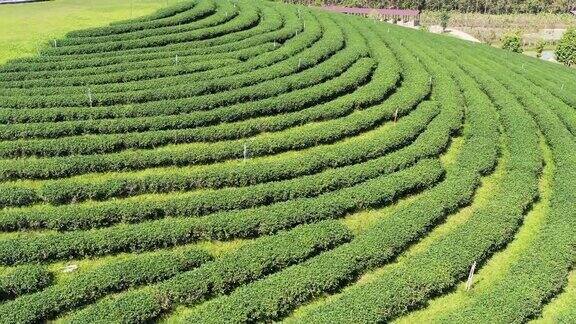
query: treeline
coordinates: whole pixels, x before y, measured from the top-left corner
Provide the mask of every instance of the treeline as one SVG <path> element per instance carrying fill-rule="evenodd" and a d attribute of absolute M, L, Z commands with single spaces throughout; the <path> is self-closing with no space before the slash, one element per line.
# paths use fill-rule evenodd
<path fill-rule="evenodd" d="M 568 12 L 576 8 L 576 0 L 285 0 L 285 2 L 312 5 L 339 5 L 353 7 L 394 8 L 410 9 L 431 10 L 437 11 L 442 10 L 453 10 L 461 12 L 475 12 L 495 14 L 526 13 L 535 13 L 544 12 L 559 13 Z"/>

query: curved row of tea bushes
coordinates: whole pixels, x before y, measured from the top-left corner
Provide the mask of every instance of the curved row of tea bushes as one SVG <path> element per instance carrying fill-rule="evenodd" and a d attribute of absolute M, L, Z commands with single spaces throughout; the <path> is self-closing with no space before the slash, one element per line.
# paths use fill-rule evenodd
<path fill-rule="evenodd" d="M 471 109 L 466 116 L 469 127 L 465 129 L 465 141 L 455 163 L 448 171 L 446 180 L 394 212 L 394 217 L 386 217 L 349 244 L 304 263 L 238 290 L 230 295 L 201 307 L 186 320 L 216 320 L 213 316 L 214 307 L 222 306 L 220 320 L 254 321 L 277 318 L 306 301 L 325 292 L 332 292 L 370 268 L 385 263 L 402 250 L 405 246 L 424 234 L 447 215 L 470 201 L 479 182 L 478 175 L 490 171 L 496 161 L 498 130 L 495 124 L 485 121 L 492 116 L 490 111 L 475 110 L 473 114 Z M 435 94 L 446 109 L 441 110 L 449 115 L 446 121 L 454 122 L 455 116 L 449 114 L 462 113 L 458 96 L 458 90 L 440 65 L 429 62 L 425 62 L 438 78 L 435 84 Z M 242 297 L 250 295 L 250 302 L 238 303 Z M 287 290 L 278 287 L 292 287 Z"/>
<path fill-rule="evenodd" d="M 39 77 L 31 79 L 0 82 L 3 87 L 0 92 L 3 95 L 24 95 L 35 96 L 44 94 L 48 95 L 54 93 L 55 89 L 64 93 L 71 93 L 86 92 L 89 85 L 91 91 L 97 92 L 112 91 L 120 91 L 121 85 L 125 83 L 134 85 L 139 84 L 141 88 L 145 88 L 146 81 L 156 77 L 160 78 L 188 74 L 193 74 L 226 66 L 221 63 L 226 62 L 234 64 L 249 60 L 262 54 L 278 49 L 280 45 L 268 42 L 248 48 L 244 48 L 228 52 L 203 55 L 173 55 L 167 58 L 153 58 L 147 61 L 119 63 L 104 67 L 88 68 L 80 70 L 67 70 L 59 72 L 59 78 L 49 76 L 50 72 L 42 73 L 46 78 Z M 176 63 L 176 56 L 179 57 Z M 62 76 L 68 74 L 71 76 Z"/>
<path fill-rule="evenodd" d="M 368 206 L 377 206 L 390 203 L 400 195 L 429 187 L 441 178 L 443 171 L 438 162 L 433 160 L 425 160 L 414 166 L 391 176 L 390 180 L 382 176 L 340 192 L 330 193 L 314 198 L 300 200 L 310 209 L 301 209 L 297 201 L 291 202 L 278 206 L 273 205 L 244 214 L 253 215 L 250 222 L 242 222 L 242 214 L 230 213 L 221 215 L 212 223 L 212 216 L 207 216 L 208 221 L 198 218 L 170 218 L 137 224 L 124 224 L 113 227 L 86 231 L 77 231 L 40 235 L 33 237 L 8 238 L 0 241 L 0 263 L 8 265 L 23 263 L 102 255 L 126 251 L 132 252 L 152 249 L 197 241 L 209 236 L 213 239 L 217 239 L 249 236 L 272 232 L 304 223 L 325 219 L 341 217 L 352 211 Z M 275 212 L 277 217 L 269 218 L 268 210 Z M 236 225 L 229 230 L 230 225 Z M 254 226 L 253 221 L 259 222 Z"/>
<path fill-rule="evenodd" d="M 299 263 L 323 251 L 331 249 L 349 240 L 352 236 L 345 227 L 334 221 L 327 221 L 316 224 L 302 226 L 288 232 L 283 232 L 274 236 L 260 238 L 217 260 L 197 269 L 183 273 L 148 289 L 129 292 L 125 295 L 120 295 L 116 298 L 104 299 L 98 307 L 89 307 L 69 317 L 65 321 L 74 322 L 91 322 L 101 320 L 105 321 L 144 322 L 150 315 L 142 312 L 156 306 L 154 317 L 174 307 L 184 296 L 198 301 L 227 293 L 235 287 L 242 285 L 280 270 L 293 264 Z M 194 290 L 193 296 L 181 294 L 182 290 Z M 109 314 L 102 314 L 102 310 Z"/>
<path fill-rule="evenodd" d="M 231 138 L 241 138 L 234 133 L 244 133 L 243 129 L 235 130 L 228 126 L 213 127 L 213 130 L 225 130 L 225 136 L 218 132 L 209 132 L 210 137 L 200 138 L 198 129 L 187 129 L 120 134 L 71 137 L 51 139 L 42 139 L 11 141 L 1 142 L 0 147 L 0 157 L 16 157 L 35 156 L 39 157 L 62 156 L 77 154 L 99 154 L 119 151 L 130 148 L 155 148 L 170 144 L 187 143 L 199 141 L 216 142 L 220 137 Z M 366 61 L 362 64 L 357 64 L 337 78 L 326 83 L 326 87 L 333 93 L 340 94 L 354 89 L 368 81 L 373 71 L 374 67 L 372 62 Z M 337 100 L 340 105 L 345 100 Z M 205 112 L 204 116 L 211 114 Z M 325 95 L 331 93 L 325 91 Z M 333 102 L 333 106 L 339 106 Z"/>
<path fill-rule="evenodd" d="M 251 100 L 256 104 L 275 102 L 277 96 L 305 89 L 332 79 L 343 73 L 353 65 L 366 64 L 370 60 L 364 57 L 366 53 L 360 48 L 340 51 L 333 56 L 310 69 L 306 69 L 298 73 L 278 78 L 269 82 L 256 84 L 238 89 L 233 89 L 220 93 L 210 93 L 198 96 L 188 97 L 184 89 L 172 94 L 167 91 L 161 91 L 157 95 L 148 90 L 131 98 L 120 99 L 126 101 L 143 101 L 152 100 L 155 96 L 158 101 L 151 101 L 133 105 L 120 105 L 104 107 L 79 107 L 39 108 L 25 109 L 27 108 L 7 109 L 2 111 L 2 119 L 11 122 L 32 122 L 72 120 L 153 116 L 170 115 L 217 109 L 223 106 L 245 103 Z M 205 88 L 199 84 L 198 89 Z M 158 100 L 166 96 L 165 100 Z M 208 83 L 209 88 L 212 83 Z"/>
<path fill-rule="evenodd" d="M 166 130 L 184 129 L 194 141 L 212 142 L 245 137 L 264 131 L 276 131 L 303 124 L 310 121 L 321 121 L 349 115 L 356 107 L 350 105 L 354 102 L 361 107 L 367 103 L 381 101 L 399 82 L 397 72 L 383 77 L 377 68 L 374 73 L 362 74 L 362 68 L 344 72 L 344 76 L 360 75 L 360 79 L 340 77 L 317 86 L 324 95 L 336 97 L 345 90 L 357 90 L 326 102 L 316 102 L 319 98 L 307 95 L 319 93 L 313 88 L 299 92 L 280 96 L 277 100 L 282 100 L 286 105 L 269 111 L 263 110 L 273 105 L 264 105 L 260 107 L 255 104 L 251 107 L 247 104 L 204 112 L 165 116 L 78 121 L 62 122 L 58 123 L 18 124 L 0 126 L 0 138 L 11 139 L 24 138 L 58 138 L 64 141 L 82 140 L 82 137 L 73 137 L 80 134 L 98 140 L 122 140 L 122 137 L 145 137 L 153 132 L 160 137 Z M 368 84 L 361 84 L 364 78 L 372 77 Z M 4 142 L 4 145 L 11 146 L 19 142 Z M 377 93 L 372 90 L 379 86 Z M 366 97 L 355 96 L 362 94 Z M 125 135 L 111 135 L 124 133 Z M 313 105 L 307 108 L 307 104 Z M 90 134 L 99 136 L 88 136 Z"/>
<path fill-rule="evenodd" d="M 58 71 L 14 72 L 4 75 L 2 85 L 9 87 L 24 87 L 29 88 L 32 84 L 36 87 L 42 87 L 46 89 L 38 89 L 45 91 L 64 85 L 89 85 L 96 90 L 100 88 L 97 84 L 113 83 L 113 79 L 106 78 L 115 76 L 114 72 L 121 72 L 128 73 L 132 70 L 146 69 L 148 67 L 157 68 L 168 67 L 173 68 L 188 62 L 199 63 L 221 58 L 233 58 L 235 48 L 231 48 L 226 52 L 206 53 L 202 55 L 194 54 L 189 51 L 172 53 L 170 57 L 160 57 L 154 56 L 145 61 L 141 55 L 137 55 L 138 61 L 131 60 L 103 66 L 89 67 L 74 69 L 67 69 Z M 287 17 L 286 24 L 290 25 L 293 32 L 303 25 L 307 26 L 305 30 L 291 38 L 285 39 L 283 45 L 287 45 L 288 49 L 279 51 L 293 50 L 282 57 L 291 57 L 290 53 L 298 53 L 304 48 L 308 47 L 321 37 L 323 31 L 317 18 L 306 10 L 299 23 L 297 16 Z M 246 55 L 251 48 L 240 48 L 235 50 L 240 52 L 237 57 L 246 61 L 252 57 Z M 334 35 L 340 34 L 339 30 L 330 19 L 324 16 L 321 21 L 331 23 L 330 27 L 337 29 L 330 32 Z M 15 93 L 34 94 L 35 90 L 19 91 L 11 89 Z M 261 61 L 249 62 L 263 65 Z M 178 62 L 175 61 L 178 54 Z M 285 46 L 276 46 L 281 48 Z"/>
<path fill-rule="evenodd" d="M 161 9 L 152 14 L 138 18 L 134 18 L 127 20 L 118 22 L 114 22 L 109 26 L 88 28 L 67 33 L 66 36 L 70 38 L 83 37 L 91 37 L 122 33 L 136 30 L 154 28 L 181 23 L 183 22 L 177 20 L 181 17 L 189 17 L 190 13 L 198 12 L 196 8 L 202 3 L 207 4 L 214 2 L 207 0 L 193 0 L 189 1 L 183 1 L 175 5 Z"/>
<path fill-rule="evenodd" d="M 193 41 L 207 39 L 240 31 L 250 29 L 258 24 L 260 20 L 260 9 L 256 6 L 246 1 L 239 1 L 240 13 L 235 17 L 224 24 L 217 26 L 210 27 L 199 30 L 194 30 L 180 33 L 154 36 L 139 39 L 105 43 L 95 44 L 86 44 L 71 46 L 46 48 L 40 52 L 44 55 L 63 55 L 86 54 L 127 50 L 161 46 L 188 41 Z"/>
<path fill-rule="evenodd" d="M 167 26 L 155 26 L 152 28 L 134 30 L 127 32 L 115 32 L 107 35 L 86 37 L 70 37 L 69 35 L 57 42 L 57 47 L 67 46 L 71 46 L 90 43 L 93 44 L 127 40 L 141 38 L 166 34 L 170 34 L 210 27 L 222 24 L 235 17 L 239 14 L 239 9 L 234 3 L 227 1 L 210 1 L 202 0 L 193 9 L 185 12 L 178 16 L 177 22 L 173 19 L 174 24 Z M 130 27 L 136 27 L 134 23 Z M 172 19 L 177 17 L 173 15 Z"/>
<path fill-rule="evenodd" d="M 504 60 L 498 56 L 493 55 L 493 53 L 487 53 L 487 55 L 496 62 L 505 63 L 512 74 L 519 76 L 518 80 L 526 89 L 530 90 L 532 94 L 546 101 L 550 109 L 553 109 L 558 116 L 562 120 L 564 127 L 568 129 L 573 136 L 576 136 L 576 117 L 573 113 L 574 109 L 573 106 L 576 105 L 576 100 L 564 92 L 569 87 L 561 80 L 549 81 L 546 77 L 546 72 L 542 71 L 540 66 L 538 69 L 532 69 L 528 64 L 516 62 L 511 62 Z M 527 70 L 532 73 L 526 73 Z M 558 84 L 561 84 L 559 88 Z"/>
<path fill-rule="evenodd" d="M 303 226 L 272 236 L 257 239 L 222 257 L 193 270 L 178 268 L 166 273 L 166 268 L 170 269 L 171 264 L 157 264 L 157 256 L 145 256 L 129 261 L 106 266 L 91 271 L 92 276 L 84 275 L 63 285 L 56 285 L 51 289 L 41 293 L 28 296 L 0 306 L 0 311 L 2 322 L 32 323 L 49 318 L 64 311 L 80 306 L 86 302 L 85 298 L 91 299 L 116 290 L 124 290 L 123 286 L 116 286 L 114 280 L 119 284 L 125 281 L 132 280 L 131 285 L 147 282 L 161 281 L 176 275 L 174 279 L 201 272 L 204 279 L 196 282 L 205 287 L 210 286 L 215 294 L 219 286 L 223 288 L 232 285 L 237 285 L 302 261 L 323 251 L 328 250 L 350 240 L 351 234 L 345 227 L 335 222 L 323 222 L 316 224 Z M 133 272 L 132 278 L 123 278 L 122 272 Z M 192 263 L 190 259 L 177 258 L 183 262 Z M 131 269 L 130 264 L 138 270 Z"/>
<path fill-rule="evenodd" d="M 69 107 L 89 105 L 94 106 L 102 106 L 191 97 L 218 91 L 223 91 L 248 86 L 253 86 L 264 81 L 287 77 L 308 68 L 314 69 L 317 64 L 321 65 L 326 61 L 331 61 L 332 57 L 347 55 L 353 57 L 362 52 L 362 48 L 349 48 L 338 52 L 344 45 L 346 35 L 350 42 L 356 43 L 359 37 L 346 30 L 344 36 L 334 22 L 326 20 L 325 26 L 328 30 L 322 39 L 306 50 L 308 46 L 321 36 L 322 32 L 319 26 L 294 42 L 289 42 L 279 49 L 248 61 L 219 69 L 213 69 L 206 71 L 150 80 L 139 80 L 121 85 L 122 93 L 95 91 L 90 90 L 90 98 L 86 92 L 86 86 L 72 94 L 60 93 L 47 96 L 9 96 L 0 97 L 0 104 L 6 108 L 17 108 L 23 106 L 28 108 Z M 206 84 L 198 84 L 193 88 L 187 82 L 209 81 L 213 81 Z M 251 79 L 252 83 L 240 80 L 234 75 L 244 76 L 244 80 Z M 242 74 L 253 71 L 250 76 Z M 222 81 L 221 77 L 229 77 Z M 301 55 L 295 55 L 304 50 Z M 157 90 L 161 85 L 163 90 Z M 255 71 L 260 68 L 265 69 Z"/>
<path fill-rule="evenodd" d="M 479 70 L 469 71 L 464 66 L 464 70 L 474 77 L 499 108 L 505 133 L 505 147 L 510 150 L 510 159 L 506 165 L 506 172 L 490 203 L 476 210 L 469 220 L 447 234 L 440 240 L 421 253 L 405 261 L 366 284 L 356 286 L 348 290 L 339 298 L 319 307 L 302 319 L 303 321 L 326 322 L 330 319 L 345 322 L 360 320 L 368 322 L 390 320 L 409 309 L 419 307 L 429 298 L 445 291 L 466 277 L 470 266 L 475 260 L 482 264 L 485 259 L 509 241 L 518 227 L 526 211 L 537 195 L 538 175 L 541 168 L 541 154 L 538 147 L 538 137 L 536 125 L 508 92 L 491 82 L 484 83 Z"/>
<path fill-rule="evenodd" d="M 0 213 L 4 230 L 23 228 L 30 226 L 42 226 L 46 224 L 59 229 L 72 228 L 101 224 L 109 224 L 110 222 L 133 219 L 156 218 L 172 216 L 200 215 L 222 209 L 231 209 L 238 208 L 238 200 L 246 208 L 262 202 L 280 201 L 294 197 L 311 195 L 305 193 L 306 183 L 314 184 L 317 179 L 322 179 L 332 184 L 325 187 L 329 190 L 333 190 L 347 183 L 357 183 L 382 173 L 387 173 L 398 169 L 403 161 L 414 161 L 412 157 L 422 153 L 417 149 L 405 151 L 415 155 L 399 153 L 396 161 L 392 160 L 382 165 L 370 161 L 361 165 L 352 164 L 342 170 L 335 169 L 331 172 L 303 177 L 290 178 L 286 181 L 261 184 L 255 187 L 226 188 L 219 191 L 202 191 L 179 195 L 163 196 L 154 201 L 146 202 L 135 200 L 105 202 L 98 205 L 68 205 L 60 207 L 42 206 L 35 209 L 21 209 L 5 210 Z M 378 144 L 376 153 L 381 155 L 412 140 L 436 114 L 437 108 L 432 106 L 427 115 L 419 117 L 423 121 L 413 120 L 412 126 L 409 122 L 406 128 L 386 133 L 388 137 L 372 144 Z M 43 191 L 51 195 L 50 201 L 57 203 L 70 202 L 61 200 L 65 195 L 57 186 L 48 187 L 51 191 Z M 366 151 L 357 151 L 358 157 L 343 156 L 345 165 L 358 161 L 366 160 Z M 357 168 L 362 171 L 355 177 L 348 179 L 342 175 Z M 86 198 L 73 193 L 75 202 Z M 325 162 L 334 163 L 332 156 L 324 157 Z M 308 190 L 317 191 L 315 184 Z M 320 162 L 312 157 L 313 164 Z M 291 194 L 289 188 L 296 191 Z M 379 159 L 386 161 L 386 156 Z"/>
<path fill-rule="evenodd" d="M 418 127 L 408 132 L 402 131 L 396 136 L 383 139 L 372 136 L 360 142 L 365 145 L 365 150 L 360 150 L 352 143 L 345 143 L 341 145 L 321 147 L 310 150 L 297 161 L 289 160 L 284 163 L 276 160 L 271 163 L 266 162 L 255 165 L 230 165 L 217 168 L 204 169 L 195 171 L 188 170 L 185 178 L 178 169 L 170 173 L 162 172 L 142 179 L 128 175 L 122 178 L 115 177 L 107 183 L 97 182 L 82 183 L 74 179 L 70 180 L 62 179 L 47 184 L 46 189 L 42 189 L 40 195 L 55 203 L 65 200 L 103 199 L 112 195 L 135 194 L 148 191 L 161 192 L 198 187 L 220 187 L 237 183 L 252 184 L 264 181 L 277 180 L 298 175 L 302 175 L 319 170 L 328 165 L 338 166 L 364 160 L 363 156 L 376 157 L 386 152 L 386 148 L 401 145 L 417 134 Z M 0 196 L 7 201 L 24 202 L 29 198 L 18 199 L 19 196 L 25 197 L 32 193 L 27 189 L 9 185 L 2 187 L 3 192 Z M 391 119 L 398 109 L 400 117 L 409 111 L 399 111 L 399 106 L 391 105 L 385 105 L 381 111 L 382 118 Z M 356 101 L 352 101 L 350 105 L 354 105 Z M 331 104 L 326 108 L 334 108 Z"/>
<path fill-rule="evenodd" d="M 24 265 L 5 270 L 0 277 L 0 301 L 4 301 L 10 299 L 26 294 L 33 293 L 41 290 L 52 284 L 53 278 L 52 274 L 43 266 L 39 265 Z"/>
<path fill-rule="evenodd" d="M 245 141 L 220 142 L 211 144 L 182 144 L 150 150 L 128 151 L 103 155 L 93 155 L 32 159 L 2 160 L 1 173 L 3 179 L 28 178 L 50 178 L 74 175 L 89 172 L 116 171 L 158 166 L 200 164 L 221 161 L 225 159 L 242 158 L 244 154 L 244 147 Z M 387 110 L 378 110 L 374 108 L 362 110 L 345 117 L 320 123 L 306 125 L 281 132 L 262 135 L 257 140 L 253 139 L 249 144 L 251 156 L 261 156 L 273 154 L 295 149 L 301 149 L 325 143 L 332 143 L 341 139 L 361 133 L 374 128 L 380 124 L 390 116 Z M 393 94 L 383 105 L 389 107 L 407 108 L 415 106 L 426 96 L 429 85 L 424 81 L 419 84 L 416 82 L 402 87 L 400 91 Z M 412 90 L 420 88 L 424 91 L 421 94 Z M 328 129 L 322 126 L 328 126 L 334 127 Z"/>
<path fill-rule="evenodd" d="M 147 284 L 151 284 L 171 278 L 180 273 L 192 270 L 214 259 L 209 254 L 202 250 L 195 248 L 185 248 L 180 250 L 156 252 L 149 254 L 131 256 L 125 259 L 110 262 L 98 267 L 82 271 L 68 280 L 58 283 L 38 292 L 20 297 L 12 301 L 0 305 L 0 317 L 3 322 L 9 320 L 20 323 L 27 322 L 31 323 L 48 319 L 55 315 L 86 304 L 108 294 L 125 290 L 129 288 Z"/>
<path fill-rule="evenodd" d="M 547 95 L 540 97 L 527 93 L 521 85 L 521 76 L 512 74 L 514 72 L 501 73 L 507 69 L 504 65 L 496 66 L 475 59 L 475 65 L 484 69 L 485 73 L 492 73 L 507 90 L 515 95 L 517 99 L 534 118 L 551 148 L 554 159 L 555 169 L 553 180 L 550 208 L 551 212 L 533 241 L 517 262 L 515 262 L 503 277 L 482 293 L 471 298 L 471 302 L 456 313 L 449 314 L 447 318 L 454 320 L 485 320 L 489 318 L 500 322 L 525 321 L 539 314 L 545 302 L 565 285 L 567 276 L 576 259 L 576 252 L 573 248 L 575 241 L 572 234 L 576 228 L 576 222 L 573 217 L 576 197 L 570 188 L 574 188 L 574 176 L 576 172 L 576 161 L 573 155 L 576 144 L 572 135 L 566 128 L 560 118 L 549 108 L 550 99 Z M 526 297 L 526 291 L 531 291 L 530 295 Z"/>
<path fill-rule="evenodd" d="M 190 181 L 182 177 L 181 172 L 170 176 L 164 173 L 154 179 L 150 178 L 129 182 L 123 180 L 115 179 L 110 185 L 98 184 L 90 181 L 89 185 L 94 189 L 88 189 L 85 184 L 81 184 L 76 181 L 57 181 L 44 188 L 39 195 L 51 202 L 62 202 L 65 195 L 76 201 L 88 198 L 94 199 L 105 199 L 115 195 L 136 194 L 150 190 L 154 192 L 163 192 L 173 190 L 182 190 L 190 187 L 199 180 Z M 345 104 L 339 107 L 333 104 L 325 104 L 321 110 L 309 109 L 294 117 L 307 117 L 313 120 L 327 119 L 331 116 L 338 117 L 342 114 L 347 114 L 356 107 L 364 105 L 360 102 L 356 102 L 355 97 L 375 103 L 382 99 L 386 94 L 383 89 L 390 89 L 397 80 L 397 71 L 398 67 L 394 64 L 387 64 L 386 66 L 378 65 L 371 83 L 356 92 L 343 97 L 336 101 L 341 101 Z M 274 127 L 286 127 L 294 126 L 295 119 L 287 119 L 281 116 L 258 120 L 254 120 L 256 125 L 265 125 L 267 131 L 274 131 L 279 129 Z M 302 170 L 308 168 L 301 158 L 297 166 L 291 163 L 279 167 L 276 161 L 275 170 L 282 170 L 284 175 L 303 175 L 302 171 L 296 171 L 295 166 Z M 13 201 L 19 205 L 25 205 L 26 197 L 29 192 L 22 188 L 22 199 L 17 199 L 18 195 L 9 191 L 17 188 L 8 187 L 6 193 L 1 195 L 6 201 Z M 230 172 L 223 170 L 209 173 L 217 174 L 219 179 L 215 179 L 210 186 L 220 186 L 225 185 L 223 175 Z M 257 173 L 260 177 L 265 174 L 271 175 L 271 165 L 263 165 L 262 169 L 256 166 Z M 388 53 L 378 46 L 379 56 L 389 62 L 394 62 Z M 343 150 L 347 152 L 346 160 L 354 160 L 355 149 L 350 148 Z M 389 116 L 396 112 L 393 107 L 387 109 Z M 272 123 L 263 123 L 264 120 L 278 121 L 277 126 Z M 332 153 L 332 165 L 336 165 L 335 157 Z M 86 195 L 97 188 L 96 194 Z M 397 108 L 400 116 L 406 113 Z M 226 128 L 238 127 L 238 125 L 231 124 Z M 275 180 L 282 179 L 283 176 L 274 176 Z M 366 148 L 375 146 L 366 142 Z M 238 175 L 240 171 L 236 168 L 234 174 Z M 201 173 L 206 176 L 209 172 L 205 171 Z M 248 180 L 238 180 L 243 184 Z M 322 160 L 315 159 L 316 164 Z M 251 168 L 244 169 L 251 172 Z M 247 183 L 256 183 L 252 180 Z M 313 169 L 319 169 L 316 165 Z M 189 185 L 182 181 L 188 181 Z M 124 189 L 129 186 L 130 190 Z M 269 171 L 263 173 L 264 169 Z M 76 192 L 72 194 L 69 190 Z M 2 205 L 9 205 L 8 202 Z M 368 148 L 365 152 L 369 152 Z"/>
<path fill-rule="evenodd" d="M 60 70 L 78 69 L 110 65 L 163 58 L 173 58 L 177 55 L 190 56 L 190 60 L 200 60 L 205 55 L 219 53 L 223 54 L 227 52 L 257 46 L 267 42 L 276 42 L 281 43 L 303 31 L 304 25 L 293 8 L 282 8 L 282 14 L 274 7 L 263 6 L 262 11 L 262 18 L 259 25 L 246 31 L 234 33 L 200 41 L 192 41 L 164 46 L 123 51 L 80 55 L 48 56 L 31 57 L 14 61 L 1 67 L 0 74 L 5 74 L 51 70 L 62 71 Z M 19 85 L 11 84 L 16 87 L 33 87 L 34 85 L 25 82 Z"/>
<path fill-rule="evenodd" d="M 431 155 L 442 149 L 442 146 L 429 149 L 419 148 L 408 148 L 381 158 L 360 164 L 327 171 L 316 175 L 301 177 L 281 182 L 274 182 L 241 189 L 227 189 L 215 192 L 211 191 L 179 196 L 152 202 L 127 201 L 116 204 L 104 203 L 100 205 L 76 206 L 67 206 L 58 208 L 42 207 L 36 209 L 10 210 L 2 211 L 2 228 L 7 231 L 19 229 L 42 228 L 52 228 L 60 230 L 67 230 L 105 226 L 120 222 L 137 222 L 147 219 L 199 216 L 221 211 L 257 207 L 263 204 L 269 204 L 301 198 L 308 198 L 360 184 L 371 179 L 382 177 L 410 165 L 423 156 Z M 425 178 L 415 180 L 422 181 L 437 173 L 430 172 Z M 350 172 L 350 176 L 346 177 L 346 172 Z M 422 136 L 422 142 L 427 140 Z M 399 177 L 401 174 L 391 178 Z"/>

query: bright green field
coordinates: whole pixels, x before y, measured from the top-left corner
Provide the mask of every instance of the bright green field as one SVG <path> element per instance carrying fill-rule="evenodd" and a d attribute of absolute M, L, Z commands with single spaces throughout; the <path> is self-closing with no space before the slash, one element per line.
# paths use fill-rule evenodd
<path fill-rule="evenodd" d="M 0 64 L 17 57 L 35 55 L 38 49 L 43 46 L 45 42 L 64 36 L 67 32 L 78 29 L 96 26 L 102 26 L 114 21 L 145 15 L 165 6 L 178 2 L 178 0 L 54 0 L 35 3 L 0 5 L 0 45 Z"/>

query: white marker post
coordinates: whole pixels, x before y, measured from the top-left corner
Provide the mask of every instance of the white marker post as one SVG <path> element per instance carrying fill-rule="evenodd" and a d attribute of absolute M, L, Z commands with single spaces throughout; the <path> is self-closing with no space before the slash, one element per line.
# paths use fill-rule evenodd
<path fill-rule="evenodd" d="M 246 161 L 248 157 L 248 151 L 247 144 L 244 144 L 243 153 L 243 157 L 244 161 Z"/>
<path fill-rule="evenodd" d="M 398 108 L 397 108 L 394 113 L 394 123 L 396 124 L 398 116 Z"/>
<path fill-rule="evenodd" d="M 53 42 L 55 49 L 57 46 L 57 40 L 55 39 L 54 38 Z"/>
<path fill-rule="evenodd" d="M 88 88 L 87 94 L 89 102 L 90 107 L 94 106 L 93 105 L 91 90 L 92 89 Z"/>
<path fill-rule="evenodd" d="M 473 282 L 473 278 L 475 270 L 477 264 L 476 261 L 475 261 L 472 266 L 469 273 L 468 279 L 466 285 L 466 291 L 468 291 L 471 289 Z"/>

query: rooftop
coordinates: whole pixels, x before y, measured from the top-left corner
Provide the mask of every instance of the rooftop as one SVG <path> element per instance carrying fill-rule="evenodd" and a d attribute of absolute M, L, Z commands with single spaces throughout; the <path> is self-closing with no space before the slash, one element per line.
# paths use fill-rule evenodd
<path fill-rule="evenodd" d="M 336 12 L 354 14 L 369 14 L 374 12 L 380 15 L 385 15 L 390 16 L 394 15 L 399 16 L 418 16 L 421 12 L 417 10 L 405 9 L 385 9 L 367 8 L 353 7 L 331 6 L 324 6 L 323 8 L 327 10 Z"/>

